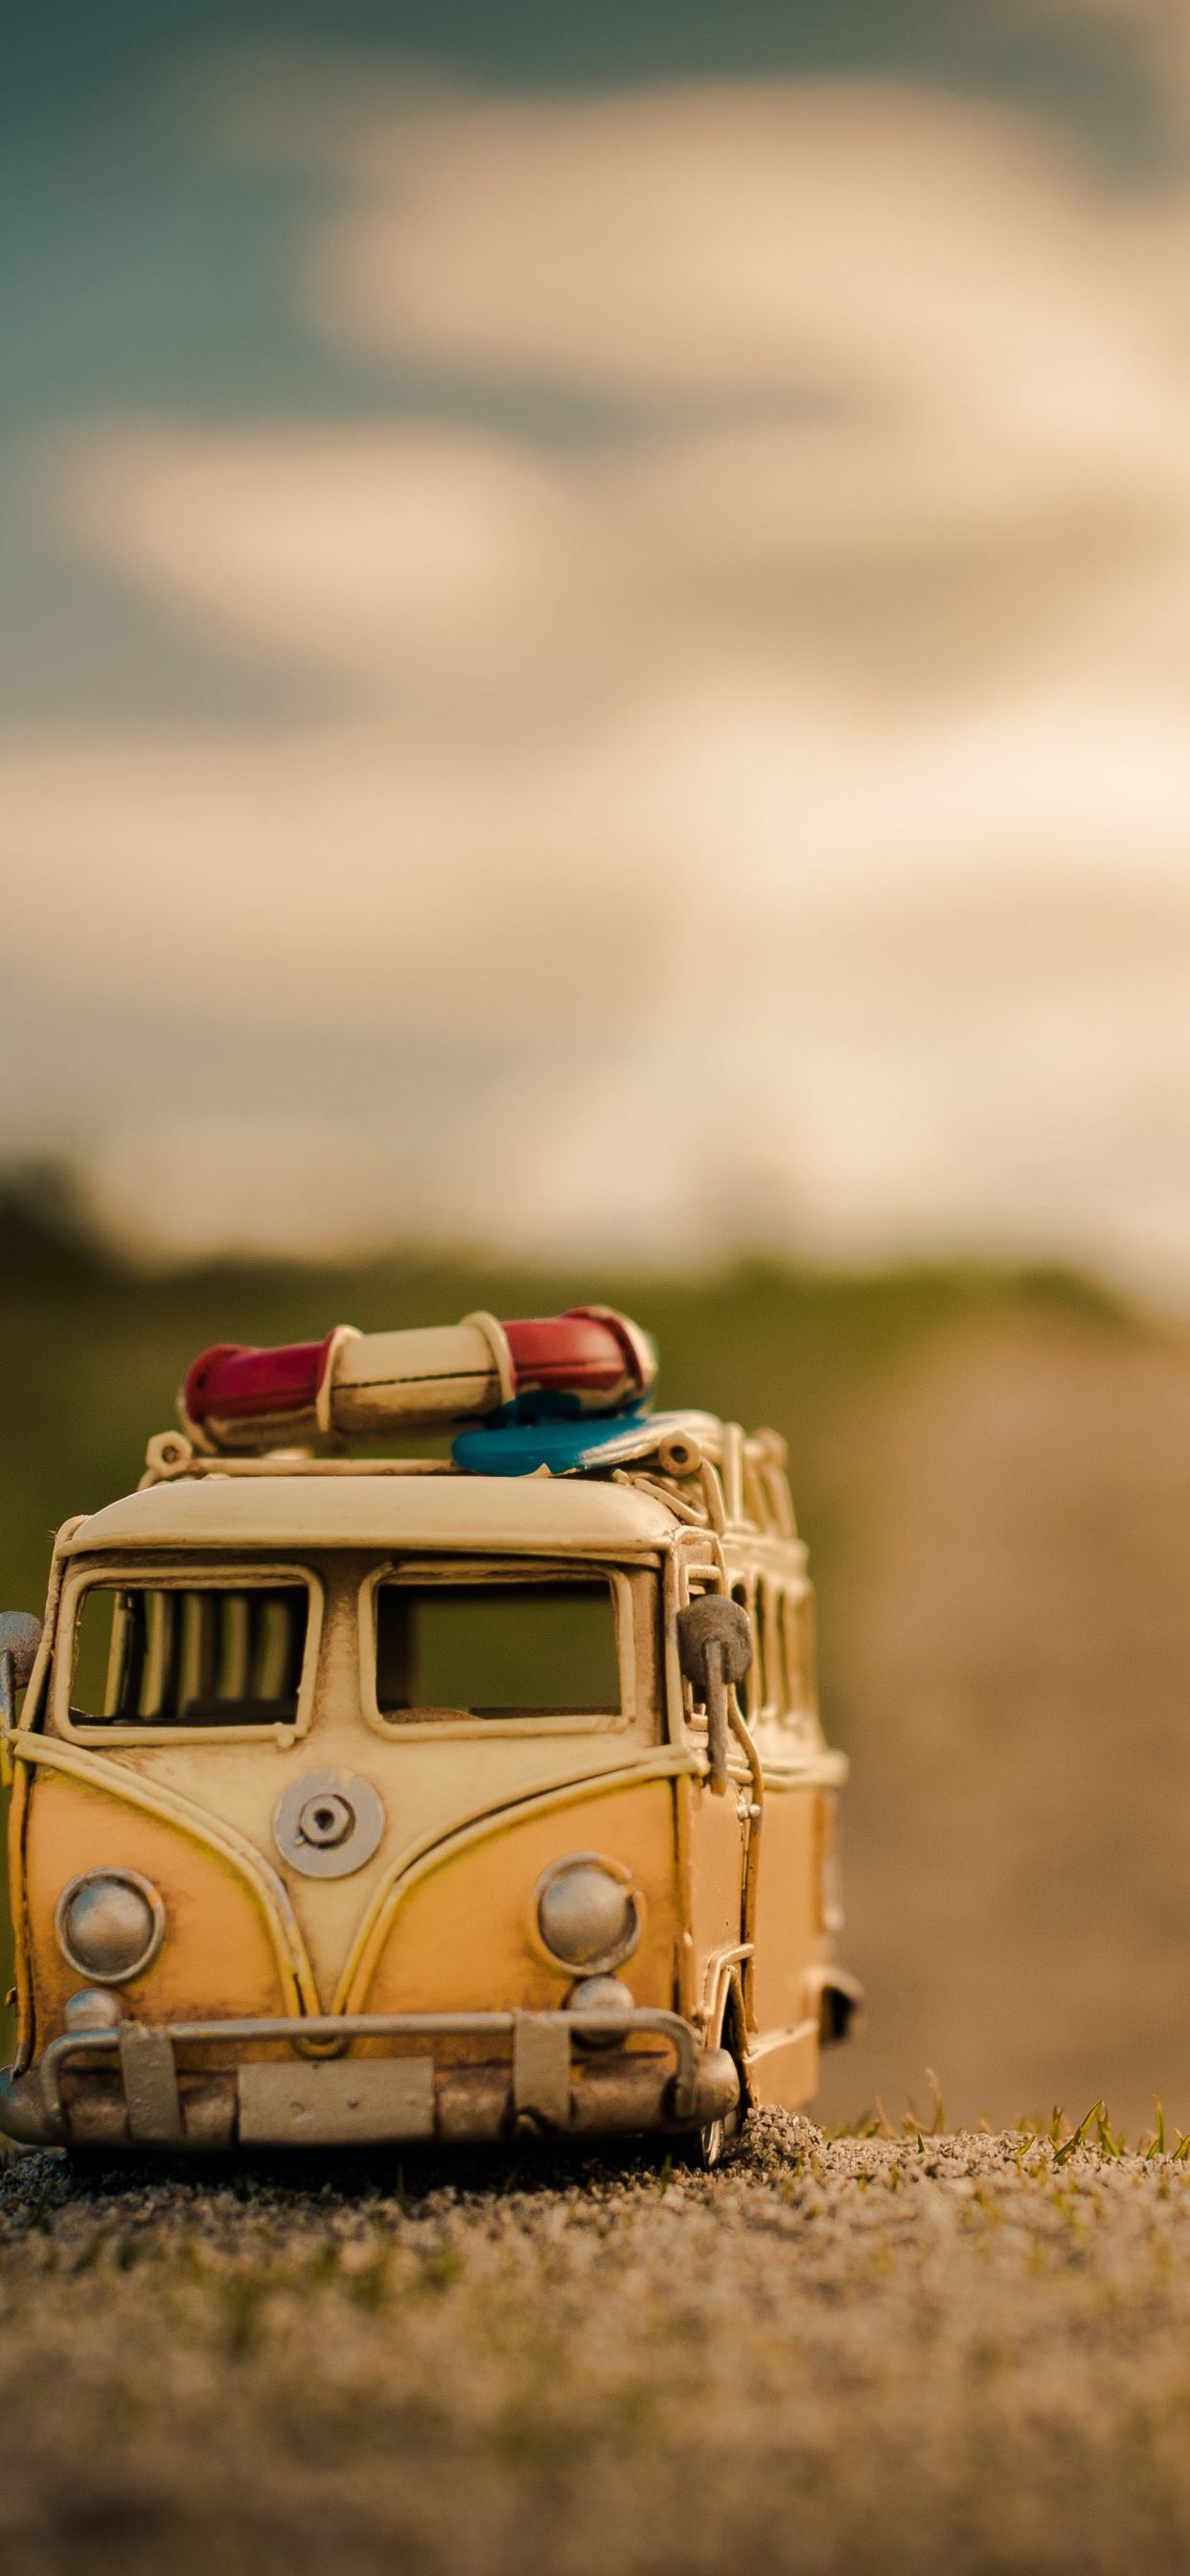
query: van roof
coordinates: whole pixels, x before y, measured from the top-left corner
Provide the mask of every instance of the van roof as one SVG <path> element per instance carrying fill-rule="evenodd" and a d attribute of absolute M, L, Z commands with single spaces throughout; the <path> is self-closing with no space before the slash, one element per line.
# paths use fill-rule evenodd
<path fill-rule="evenodd" d="M 411 1547 L 537 1552 L 633 1553 L 667 1546 L 677 1521 L 660 1500 L 618 1484 L 566 1478 L 441 1475 L 247 1476 L 215 1473 L 156 1484 L 121 1499 L 84 1520 L 64 1546 L 70 1556 L 102 1549 L 386 1548 Z"/>

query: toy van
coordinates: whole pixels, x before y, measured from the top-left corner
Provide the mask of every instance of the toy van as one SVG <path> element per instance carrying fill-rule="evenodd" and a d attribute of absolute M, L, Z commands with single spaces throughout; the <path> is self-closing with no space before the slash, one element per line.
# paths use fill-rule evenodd
<path fill-rule="evenodd" d="M 592 1307 L 562 1316 L 363 1336 L 346 1329 L 276 1351 L 221 1345 L 194 1362 L 179 1399 L 183 1431 L 154 1437 L 139 1490 L 57 1533 L 44 1623 L 18 1612 L 0 1619 L 0 1699 L 16 1947 L 17 2059 L 0 2077 L 0 2128 L 24 2143 L 64 2144 L 80 2162 L 111 2155 L 657 2133 L 713 2163 L 749 2105 L 802 2105 L 816 2090 L 820 2047 L 845 2035 L 860 1989 L 836 1961 L 835 1806 L 846 1763 L 824 1743 L 815 1698 L 811 1594 L 778 1437 L 696 1413 L 650 1413 L 653 1347 L 626 1316 Z M 360 1454 L 360 1444 L 448 1431 L 454 1444 L 443 1457 Z"/>

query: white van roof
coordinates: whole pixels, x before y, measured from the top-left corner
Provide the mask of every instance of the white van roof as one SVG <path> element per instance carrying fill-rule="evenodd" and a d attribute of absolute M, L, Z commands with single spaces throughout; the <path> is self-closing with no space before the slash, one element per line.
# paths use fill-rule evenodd
<path fill-rule="evenodd" d="M 97 1550 L 404 1548 L 614 1555 L 656 1551 L 669 1545 L 678 1519 L 659 1500 L 625 1486 L 583 1478 L 503 1477 L 446 1474 L 242 1475 L 234 1472 L 161 1482 L 114 1502 L 83 1521 L 64 1546 L 69 1557 Z"/>

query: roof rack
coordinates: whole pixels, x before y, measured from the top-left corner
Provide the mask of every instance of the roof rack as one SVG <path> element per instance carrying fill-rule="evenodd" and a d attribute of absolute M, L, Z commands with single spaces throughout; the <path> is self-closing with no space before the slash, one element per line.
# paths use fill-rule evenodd
<path fill-rule="evenodd" d="M 722 1532 L 733 1525 L 788 1539 L 798 1536 L 786 1472 L 786 1443 L 769 1428 L 747 1435 L 739 1426 L 702 1412 L 651 1417 L 651 1442 L 640 1441 L 626 1460 L 603 1453 L 586 1462 L 553 1469 L 549 1465 L 488 1467 L 485 1472 L 612 1481 L 654 1496 L 685 1522 Z M 482 1467 L 463 1468 L 452 1456 L 430 1458 L 319 1456 L 297 1447 L 252 1456 L 199 1453 L 185 1434 L 171 1430 L 149 1438 L 140 1491 L 164 1483 L 218 1479 L 453 1477 L 485 1473 Z"/>
<path fill-rule="evenodd" d="M 663 1499 L 678 1518 L 720 1530 L 740 1525 L 787 1538 L 796 1537 L 783 1439 L 766 1429 L 752 1435 L 703 1411 L 648 1411 L 658 1358 L 652 1341 L 631 1319 L 610 1308 L 588 1305 L 555 1316 L 502 1323 L 487 1313 L 470 1314 L 460 1325 L 365 1336 L 341 1325 L 318 1341 L 267 1348 L 223 1344 L 204 1351 L 189 1368 L 177 1401 L 182 1430 L 155 1435 L 148 1444 L 142 1488 L 166 1481 L 212 1477 L 404 1476 L 599 1477 L 630 1483 Z M 454 1434 L 450 1457 L 412 1458 L 345 1455 L 347 1441 L 397 1433 Z"/>

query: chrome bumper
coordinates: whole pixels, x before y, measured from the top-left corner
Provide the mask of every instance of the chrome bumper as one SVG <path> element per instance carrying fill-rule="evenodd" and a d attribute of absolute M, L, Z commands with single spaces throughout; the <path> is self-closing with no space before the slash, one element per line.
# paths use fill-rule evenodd
<path fill-rule="evenodd" d="M 0 2071 L 0 2130 L 25 2144 L 225 2150 L 238 2146 L 335 2146 L 438 2139 L 443 2142 L 495 2140 L 528 2128 L 556 2135 L 698 2129 L 736 2107 L 739 2077 L 726 2050 L 705 2050 L 692 2026 L 675 2013 L 641 2008 L 606 2015 L 511 2011 L 468 2014 L 395 2014 L 196 2021 L 154 2026 L 133 2021 L 58 2037 L 27 2072 Z M 432 2047 L 364 2057 L 346 2054 L 356 2039 L 411 2042 L 510 2040 L 511 2050 L 486 2059 L 437 2057 Z M 250 2049 L 281 2043 L 287 2055 L 252 2056 L 233 2067 L 187 2069 L 177 2051 L 223 2043 Z M 631 2051 L 615 2045 L 638 2033 L 667 2041 L 667 2053 Z M 61 2075 L 67 2062 L 90 2076 L 64 2100 Z"/>

